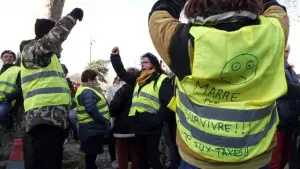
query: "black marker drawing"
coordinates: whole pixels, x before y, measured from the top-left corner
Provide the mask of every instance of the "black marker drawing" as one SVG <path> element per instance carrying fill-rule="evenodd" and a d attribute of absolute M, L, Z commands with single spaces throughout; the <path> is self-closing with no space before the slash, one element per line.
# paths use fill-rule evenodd
<path fill-rule="evenodd" d="M 220 78 L 224 81 L 230 84 L 235 85 L 246 83 L 252 80 L 256 75 L 257 68 L 258 66 L 258 61 L 257 57 L 251 54 L 246 53 L 237 56 L 232 59 L 225 64 L 221 73 Z"/>

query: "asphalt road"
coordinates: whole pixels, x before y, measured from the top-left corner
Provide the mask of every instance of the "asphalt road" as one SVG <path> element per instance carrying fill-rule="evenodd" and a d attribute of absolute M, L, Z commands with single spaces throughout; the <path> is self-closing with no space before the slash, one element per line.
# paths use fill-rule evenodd
<path fill-rule="evenodd" d="M 79 149 L 79 144 L 66 144 L 65 147 L 65 152 L 68 152 L 67 155 L 65 153 L 65 156 L 67 156 L 71 157 L 67 160 L 73 161 L 75 162 L 77 166 L 71 165 L 68 167 L 63 168 L 66 169 L 84 169 L 84 155 Z M 99 167 L 97 168 L 106 169 L 114 169 L 111 165 L 110 157 L 108 152 L 108 148 L 106 145 L 104 148 L 105 153 L 98 155 L 97 159 L 96 160 L 96 165 Z M 78 165 L 79 162 L 79 167 Z M 70 163 L 72 163 L 71 161 Z"/>

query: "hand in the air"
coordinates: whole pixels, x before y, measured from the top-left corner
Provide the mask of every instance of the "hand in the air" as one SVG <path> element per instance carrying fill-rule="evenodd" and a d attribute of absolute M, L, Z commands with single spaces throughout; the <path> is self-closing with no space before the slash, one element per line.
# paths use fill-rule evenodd
<path fill-rule="evenodd" d="M 112 50 L 112 54 L 119 54 L 119 48 L 118 47 L 114 47 Z"/>
<path fill-rule="evenodd" d="M 82 21 L 83 17 L 84 14 L 82 9 L 80 8 L 77 8 L 73 9 L 69 15 L 70 15 L 74 18 L 80 20 L 78 21 Z"/>

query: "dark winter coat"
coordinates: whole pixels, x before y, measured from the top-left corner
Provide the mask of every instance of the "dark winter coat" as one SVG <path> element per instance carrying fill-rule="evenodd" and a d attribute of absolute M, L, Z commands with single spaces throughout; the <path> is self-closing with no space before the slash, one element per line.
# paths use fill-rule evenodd
<path fill-rule="evenodd" d="M 137 135 L 144 135 L 161 134 L 162 130 L 162 125 L 171 111 L 170 110 L 167 106 L 169 103 L 173 95 L 173 89 L 172 84 L 170 78 L 166 78 L 162 83 L 162 84 L 159 90 L 159 97 L 161 106 L 157 114 L 152 114 L 145 112 L 137 112 L 135 116 L 131 119 L 130 130 Z M 116 55 L 111 57 L 111 61 L 117 75 L 129 85 L 135 86 L 137 77 L 136 75 L 132 75 L 125 70 L 120 57 L 119 55 Z M 149 78 L 141 87 L 148 85 L 151 81 L 156 80 L 161 76 L 157 73 L 153 73 L 152 77 Z"/>
<path fill-rule="evenodd" d="M 132 101 L 132 97 L 134 89 L 134 88 L 132 85 L 124 84 L 115 94 L 112 101 L 110 103 L 110 113 L 111 117 L 115 117 L 115 120 L 114 133 L 119 135 L 120 134 L 133 134 L 131 133 L 130 132 L 130 119 L 132 118 L 128 117 Z"/>
<path fill-rule="evenodd" d="M 287 94 L 281 97 L 277 100 L 277 105 L 279 117 L 280 121 L 278 127 L 278 131 L 288 132 L 290 133 L 294 131 L 297 125 L 299 119 L 300 111 L 299 99 L 294 98 L 289 95 L 289 91 Z M 295 84 L 300 85 L 299 80 L 297 75 L 291 67 L 287 63 L 285 66 L 285 73 L 288 84 Z M 288 91 L 292 90 L 292 89 L 288 87 Z M 300 96 L 300 93 L 297 94 Z"/>
<path fill-rule="evenodd" d="M 90 116 L 94 121 L 84 124 L 80 124 L 79 127 L 79 139 L 82 141 L 86 140 L 90 137 L 100 135 L 104 135 L 108 133 L 110 128 L 110 126 L 109 121 L 102 116 L 99 112 L 96 106 L 96 105 L 101 99 L 94 91 L 87 89 L 85 89 L 78 97 L 78 101 L 79 105 L 83 105 L 85 108 L 85 110 Z"/>

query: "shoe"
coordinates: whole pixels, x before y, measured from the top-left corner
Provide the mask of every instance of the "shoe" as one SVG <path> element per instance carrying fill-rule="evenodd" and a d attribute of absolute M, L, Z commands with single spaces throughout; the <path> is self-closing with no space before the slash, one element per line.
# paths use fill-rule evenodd
<path fill-rule="evenodd" d="M 118 162 L 116 160 L 111 163 L 111 164 L 113 168 L 118 168 L 119 166 L 118 167 Z"/>

